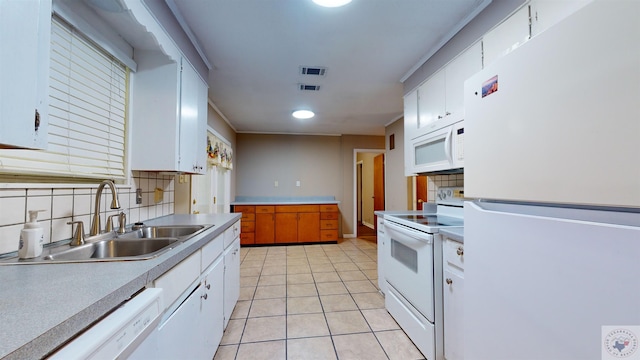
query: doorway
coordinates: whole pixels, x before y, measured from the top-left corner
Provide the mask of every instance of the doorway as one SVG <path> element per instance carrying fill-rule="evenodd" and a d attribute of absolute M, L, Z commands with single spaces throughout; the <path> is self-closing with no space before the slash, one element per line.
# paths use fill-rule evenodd
<path fill-rule="evenodd" d="M 196 214 L 205 214 L 226 213 L 230 213 L 230 192 L 231 170 L 221 166 L 217 166 L 207 163 L 207 174 L 191 176 L 191 189 L 190 187 L 191 199 L 189 205 L 189 213 Z M 207 132 L 207 136 L 213 136 L 212 129 Z M 227 143 L 221 136 L 216 134 L 217 138 Z"/>
<path fill-rule="evenodd" d="M 355 162 L 354 167 L 354 220 L 356 236 L 366 240 L 375 241 L 376 235 L 376 217 L 374 212 L 378 210 L 384 210 L 384 150 L 372 149 L 359 149 L 354 151 L 354 158 Z"/>

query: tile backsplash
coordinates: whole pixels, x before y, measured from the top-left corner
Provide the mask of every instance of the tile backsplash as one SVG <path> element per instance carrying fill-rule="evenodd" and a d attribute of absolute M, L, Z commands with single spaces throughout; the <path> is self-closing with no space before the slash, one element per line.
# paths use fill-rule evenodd
<path fill-rule="evenodd" d="M 60 185 L 34 184 L 31 188 L 22 184 L 12 187 L 11 183 L 0 184 L 0 254 L 17 251 L 18 247 L 20 232 L 28 218 L 28 210 L 46 210 L 38 214 L 38 221 L 44 229 L 45 244 L 71 238 L 72 234 L 72 226 L 66 223 L 70 221 L 83 221 L 85 232 L 89 232 L 91 221 L 95 206 L 95 195 L 99 184 L 78 184 Z M 124 211 L 127 216 L 127 225 L 161 216 L 173 214 L 175 205 L 174 176 L 142 172 L 133 172 L 131 186 L 117 186 L 120 210 L 110 210 L 111 194 L 109 187 L 105 186 L 102 193 L 100 214 L 102 227 L 106 225 L 106 217 Z M 136 188 L 142 189 L 142 204 L 136 204 Z M 118 227 L 117 219 L 114 219 L 114 227 Z"/>
<path fill-rule="evenodd" d="M 436 192 L 439 187 L 454 187 L 452 186 L 460 187 L 464 187 L 464 174 L 452 174 L 448 175 L 431 175 L 427 177 L 427 189 L 428 191 L 427 196 L 428 202 L 436 202 Z"/>

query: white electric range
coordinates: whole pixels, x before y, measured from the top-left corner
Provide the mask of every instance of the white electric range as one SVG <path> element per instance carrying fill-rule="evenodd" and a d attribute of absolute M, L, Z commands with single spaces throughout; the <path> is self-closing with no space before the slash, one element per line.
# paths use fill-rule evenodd
<path fill-rule="evenodd" d="M 442 187 L 438 189 L 436 206 L 425 204 L 427 209 L 420 211 L 397 213 L 384 213 L 384 239 L 378 239 L 378 246 L 382 246 L 380 262 L 383 266 L 381 284 L 381 290 L 385 295 L 385 307 L 427 359 L 444 359 L 443 351 L 442 248 L 442 237 L 439 233 L 441 229 L 462 228 L 464 224 L 463 217 L 463 209 L 464 193 L 462 188 Z"/>

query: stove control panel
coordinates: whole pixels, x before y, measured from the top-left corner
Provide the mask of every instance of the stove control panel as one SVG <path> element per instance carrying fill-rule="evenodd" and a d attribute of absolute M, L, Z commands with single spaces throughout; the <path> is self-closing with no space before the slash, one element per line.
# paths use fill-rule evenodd
<path fill-rule="evenodd" d="M 439 187 L 436 193 L 437 198 L 437 202 L 460 202 L 464 201 L 464 187 Z"/>

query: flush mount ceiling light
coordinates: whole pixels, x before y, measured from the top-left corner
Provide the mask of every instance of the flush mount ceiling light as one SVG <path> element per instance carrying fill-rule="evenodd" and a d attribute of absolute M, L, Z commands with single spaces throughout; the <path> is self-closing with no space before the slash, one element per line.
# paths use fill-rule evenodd
<path fill-rule="evenodd" d="M 314 0 L 312 1 L 318 5 L 325 7 L 338 7 L 343 6 L 351 2 L 353 0 Z"/>
<path fill-rule="evenodd" d="M 312 111 L 308 110 L 297 110 L 292 113 L 292 116 L 298 119 L 308 119 L 314 117 L 315 115 Z"/>

